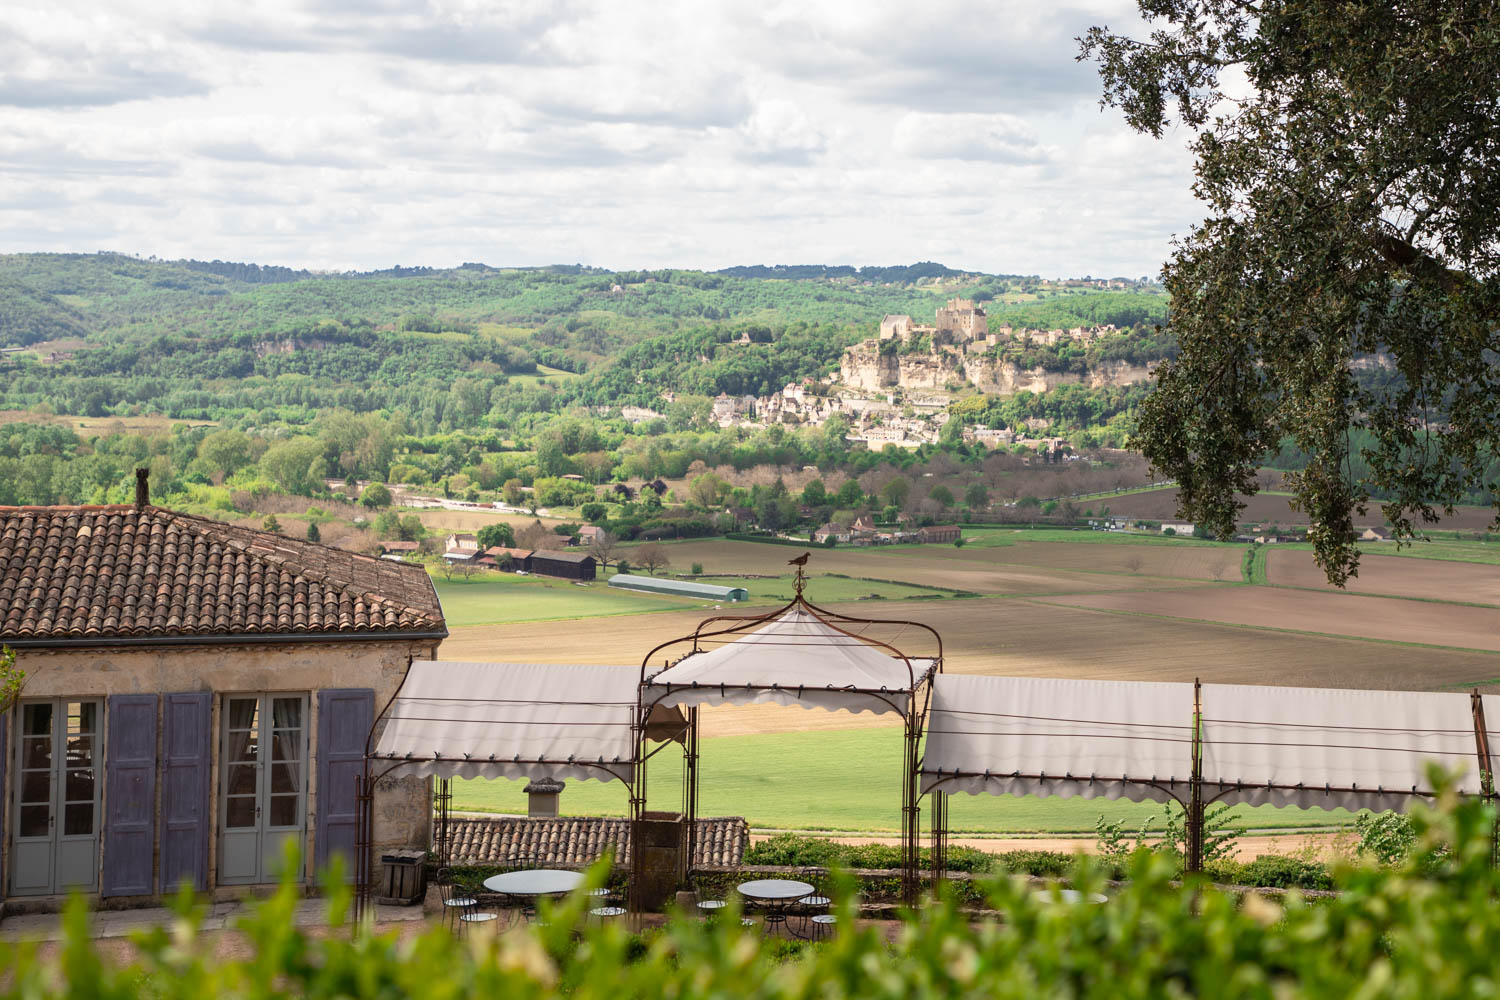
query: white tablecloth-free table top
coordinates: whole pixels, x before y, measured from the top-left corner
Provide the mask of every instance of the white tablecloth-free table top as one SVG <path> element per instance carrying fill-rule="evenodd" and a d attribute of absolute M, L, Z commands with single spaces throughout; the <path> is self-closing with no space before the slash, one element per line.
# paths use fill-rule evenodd
<path fill-rule="evenodd" d="M 782 879 L 762 879 L 743 883 L 737 887 L 737 891 L 747 898 L 764 901 L 791 901 L 813 894 L 816 888 L 812 885 L 801 881 Z"/>
<path fill-rule="evenodd" d="M 583 883 L 584 875 L 580 872 L 563 870 L 535 869 L 508 872 L 493 876 L 484 881 L 483 886 L 492 892 L 520 896 L 540 896 L 566 893 L 575 890 Z"/>

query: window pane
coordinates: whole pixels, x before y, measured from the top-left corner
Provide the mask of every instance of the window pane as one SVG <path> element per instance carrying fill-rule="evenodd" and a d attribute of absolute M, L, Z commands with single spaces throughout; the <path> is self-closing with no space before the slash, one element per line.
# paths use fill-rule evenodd
<path fill-rule="evenodd" d="M 255 824 L 255 797 L 232 797 L 227 801 L 226 820 L 226 827 L 231 828 L 253 828 Z"/>
<path fill-rule="evenodd" d="M 36 805 L 34 806 L 22 806 L 20 810 L 18 835 L 22 837 L 44 837 L 48 835 L 49 805 Z"/>
<path fill-rule="evenodd" d="M 296 764 L 277 763 L 273 765 L 271 793 L 276 794 L 296 794 L 300 789 L 300 766 Z"/>
<path fill-rule="evenodd" d="M 49 802 L 51 793 L 51 771 L 24 771 L 22 779 L 21 802 L 26 803 Z"/>
<path fill-rule="evenodd" d="M 233 764 L 228 767 L 227 786 L 227 795 L 254 795 L 257 791 L 257 767 L 252 764 Z"/>
<path fill-rule="evenodd" d="M 49 735 L 52 730 L 52 718 L 53 706 L 49 703 L 34 703 L 23 706 L 23 734 L 28 735 Z"/>
<path fill-rule="evenodd" d="M 51 767 L 52 761 L 52 741 L 50 736 L 43 737 L 23 737 L 22 767 L 29 769 L 47 769 Z"/>
<path fill-rule="evenodd" d="M 94 807 L 92 802 L 87 803 L 69 804 L 64 807 L 64 814 L 65 818 L 64 835 L 89 835 L 93 833 L 93 819 Z"/>
<path fill-rule="evenodd" d="M 273 727 L 277 729 L 301 729 L 302 703 L 301 697 L 278 697 L 273 700 Z"/>
<path fill-rule="evenodd" d="M 299 797 L 295 795 L 279 795 L 271 797 L 269 825 L 275 827 L 294 826 L 298 824 L 298 807 Z"/>
<path fill-rule="evenodd" d="M 94 797 L 95 777 L 93 769 L 89 768 L 82 769 L 71 769 L 66 772 L 65 797 L 66 801 L 92 801 Z"/>
<path fill-rule="evenodd" d="M 68 707 L 68 734 L 89 734 L 95 731 L 97 704 L 93 702 L 69 702 Z"/>
<path fill-rule="evenodd" d="M 258 742 L 252 732 L 231 732 L 229 736 L 227 754 L 227 761 L 248 761 L 255 762 L 258 758 Z"/>
<path fill-rule="evenodd" d="M 92 738 L 88 736 L 72 736 L 67 739 L 65 758 L 69 767 L 87 766 L 92 763 Z"/>
<path fill-rule="evenodd" d="M 231 698 L 228 703 L 227 718 L 229 727 L 233 729 L 248 730 L 256 728 L 256 724 L 258 712 L 258 698 Z"/>
<path fill-rule="evenodd" d="M 301 759 L 300 749 L 302 744 L 300 731 L 277 730 L 273 738 L 273 760 L 297 761 Z"/>

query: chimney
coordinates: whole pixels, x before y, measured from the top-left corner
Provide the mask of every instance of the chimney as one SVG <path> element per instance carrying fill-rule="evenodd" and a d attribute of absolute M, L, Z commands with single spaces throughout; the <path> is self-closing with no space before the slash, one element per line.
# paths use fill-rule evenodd
<path fill-rule="evenodd" d="M 524 790 L 528 797 L 528 816 L 535 818 L 553 818 L 559 815 L 558 800 L 566 782 L 549 778 L 531 779 Z"/>
<path fill-rule="evenodd" d="M 135 508 L 138 512 L 149 505 L 149 468 L 137 468 L 136 475 Z"/>

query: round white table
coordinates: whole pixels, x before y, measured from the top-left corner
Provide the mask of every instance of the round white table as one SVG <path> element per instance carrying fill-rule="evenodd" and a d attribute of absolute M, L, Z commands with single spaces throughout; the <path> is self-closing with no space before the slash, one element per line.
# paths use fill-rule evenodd
<path fill-rule="evenodd" d="M 483 882 L 484 887 L 491 892 L 533 901 L 538 897 L 562 895 L 578 888 L 583 884 L 584 876 L 581 872 L 564 870 L 532 869 L 511 871 L 490 877 Z M 521 919 L 530 921 L 536 915 L 534 903 L 523 902 L 520 911 Z"/>
<path fill-rule="evenodd" d="M 1108 897 L 1098 893 L 1093 893 L 1086 896 L 1078 890 L 1064 888 L 1056 890 L 1056 895 L 1050 890 L 1039 890 L 1038 895 L 1040 900 L 1047 903 L 1056 902 L 1067 904 L 1076 904 L 1086 902 L 1097 904 L 1108 902 Z"/>
<path fill-rule="evenodd" d="M 760 879 L 741 884 L 736 888 L 740 895 L 765 907 L 763 928 L 770 929 L 778 925 L 790 928 L 786 918 L 786 907 L 815 892 L 815 887 L 807 882 L 785 879 Z"/>

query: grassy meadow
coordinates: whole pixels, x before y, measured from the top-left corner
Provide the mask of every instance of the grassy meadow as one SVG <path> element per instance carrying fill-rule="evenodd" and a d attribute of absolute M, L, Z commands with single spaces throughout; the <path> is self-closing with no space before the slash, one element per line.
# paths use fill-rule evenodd
<path fill-rule="evenodd" d="M 900 830 L 901 730 L 886 727 L 704 738 L 700 747 L 700 816 L 744 815 L 753 827 L 867 832 Z M 1145 823 L 1161 826 L 1161 804 L 1102 800 L 957 795 L 950 797 L 950 827 L 953 831 L 1004 834 L 1092 832 L 1099 817 L 1122 820 L 1132 830 Z M 524 781 L 455 781 L 453 808 L 467 811 L 525 813 Z M 560 801 L 564 814 L 622 816 L 628 811 L 628 790 L 621 782 L 569 781 Z M 1350 824 L 1354 818 L 1346 811 L 1237 807 L 1234 814 L 1256 829 L 1283 829 Z M 649 809 L 681 809 L 680 752 L 671 744 L 650 762 Z"/>

